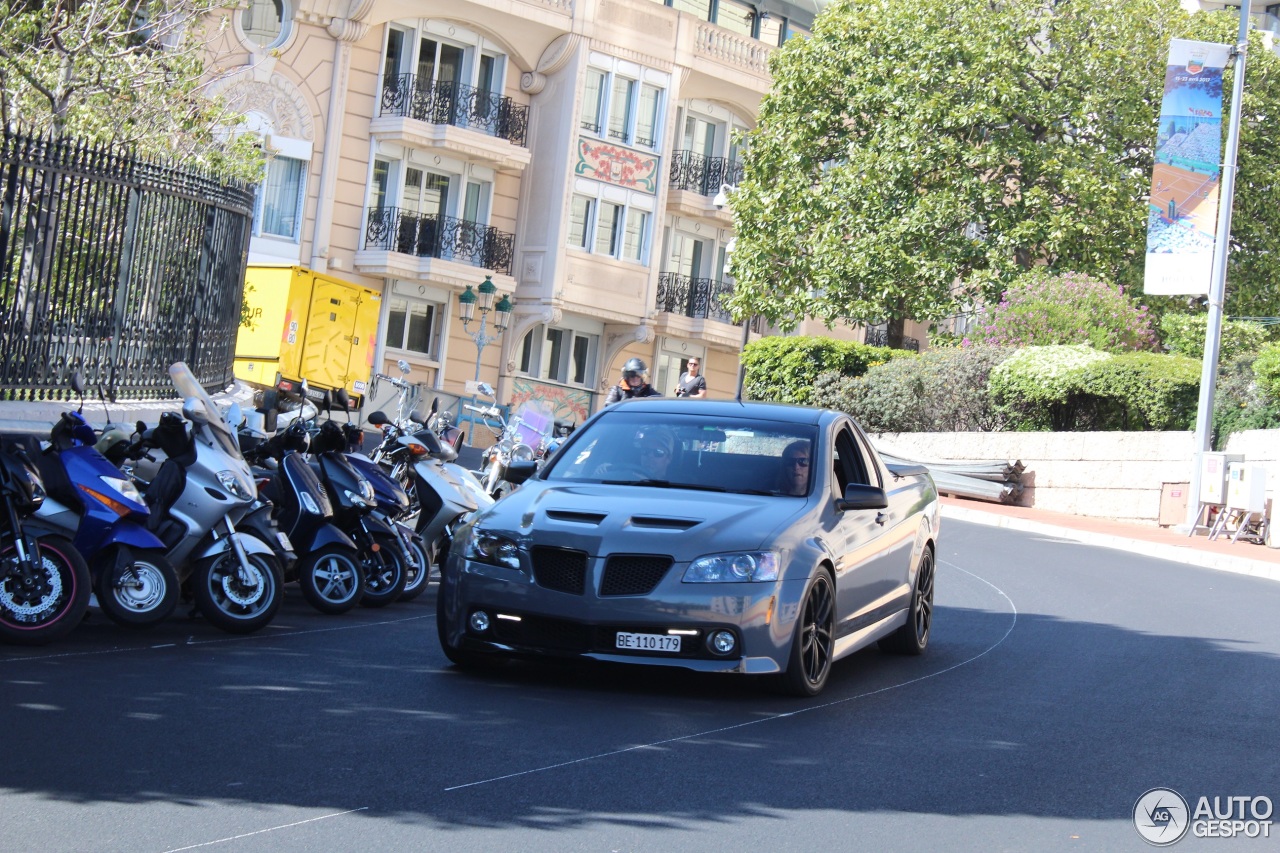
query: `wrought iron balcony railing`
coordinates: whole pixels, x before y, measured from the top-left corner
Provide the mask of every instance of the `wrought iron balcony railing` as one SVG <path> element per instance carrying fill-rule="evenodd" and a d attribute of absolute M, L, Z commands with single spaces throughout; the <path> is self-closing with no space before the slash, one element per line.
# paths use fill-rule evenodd
<path fill-rule="evenodd" d="M 707 157 L 691 150 L 673 151 L 670 170 L 670 184 L 673 189 L 692 191 L 709 197 L 715 196 L 722 184 L 738 185 L 743 177 L 743 167 L 741 163 L 727 158 Z"/>
<path fill-rule="evenodd" d="M 695 278 L 672 272 L 664 272 L 659 274 L 659 280 L 656 307 L 659 311 L 695 318 L 716 320 L 720 322 L 733 324 L 732 318 L 722 301 L 733 293 L 733 284 L 708 278 Z"/>
<path fill-rule="evenodd" d="M 864 342 L 869 345 L 874 346 L 889 346 L 887 333 L 887 329 L 882 326 L 872 326 L 867 329 Z M 918 339 L 904 335 L 902 342 L 902 349 L 919 352 L 920 346 Z"/>
<path fill-rule="evenodd" d="M 365 246 L 367 250 L 381 249 L 421 257 L 429 257 L 455 261 L 491 270 L 497 273 L 510 274 L 513 254 L 514 235 L 474 222 L 436 214 L 422 214 L 397 208 L 372 208 L 367 211 Z"/>
<path fill-rule="evenodd" d="M 420 81 L 414 73 L 384 79 L 381 94 L 380 115 L 396 115 L 435 124 L 444 124 L 474 130 L 525 147 L 529 108 L 515 103 L 507 97 L 456 82 Z"/>

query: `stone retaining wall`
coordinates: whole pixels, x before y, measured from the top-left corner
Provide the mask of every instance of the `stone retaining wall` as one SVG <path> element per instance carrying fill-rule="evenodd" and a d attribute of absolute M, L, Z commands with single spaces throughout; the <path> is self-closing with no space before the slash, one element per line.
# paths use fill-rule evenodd
<path fill-rule="evenodd" d="M 889 433 L 870 436 L 874 445 L 885 452 L 921 463 L 967 460 L 1020 460 L 1025 466 L 1023 477 L 1024 491 L 1018 504 L 1054 511 L 1154 525 L 1159 521 L 1162 487 L 1167 483 L 1189 483 L 1194 456 L 1194 434 L 1190 432 L 987 433 Z M 1274 496 L 1280 480 L 1280 430 L 1254 430 L 1232 435 L 1226 451 L 1245 454 L 1245 461 L 1267 467 L 1269 479 L 1268 495 Z"/>

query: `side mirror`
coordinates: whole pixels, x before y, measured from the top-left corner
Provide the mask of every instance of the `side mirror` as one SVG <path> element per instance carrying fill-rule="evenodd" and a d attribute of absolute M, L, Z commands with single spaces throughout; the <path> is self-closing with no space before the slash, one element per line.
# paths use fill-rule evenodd
<path fill-rule="evenodd" d="M 345 387 L 337 389 L 334 397 L 334 401 L 344 412 L 348 412 L 350 408 L 350 397 Z"/>
<path fill-rule="evenodd" d="M 321 409 L 326 412 L 331 412 L 333 405 L 333 398 L 331 393 L 329 390 L 325 390 L 321 400 Z"/>
<path fill-rule="evenodd" d="M 193 397 L 188 397 L 184 399 L 182 410 L 182 415 L 188 420 L 196 424 L 204 424 L 208 422 L 206 412 L 202 403 L 199 398 Z"/>
<path fill-rule="evenodd" d="M 494 389 L 488 383 L 480 382 L 477 387 L 480 392 L 486 396 L 493 398 L 495 395 Z"/>
<path fill-rule="evenodd" d="M 238 402 L 232 402 L 227 412 L 226 419 L 232 429 L 238 429 L 244 421 L 244 416 L 241 407 Z"/>
<path fill-rule="evenodd" d="M 397 361 L 398 369 L 404 374 L 409 374 L 411 371 L 411 367 L 407 361 L 403 359 Z"/>
<path fill-rule="evenodd" d="M 368 416 L 367 421 L 376 426 L 382 426 L 390 423 L 389 419 L 385 413 L 381 411 L 375 411 Z"/>
<path fill-rule="evenodd" d="M 70 385 L 72 390 L 82 398 L 87 387 L 85 377 L 81 371 L 77 370 L 70 376 Z"/>
<path fill-rule="evenodd" d="M 507 481 L 517 485 L 522 484 L 536 473 L 538 469 L 538 463 L 534 460 L 514 460 L 509 463 L 504 476 Z"/>
<path fill-rule="evenodd" d="M 140 436 L 147 431 L 147 427 L 146 422 L 142 420 L 138 420 L 135 424 L 135 434 Z"/>
<path fill-rule="evenodd" d="M 430 414 L 433 415 L 437 413 L 439 406 L 439 401 L 438 397 L 433 399 L 430 409 Z"/>
<path fill-rule="evenodd" d="M 836 509 L 841 511 L 858 510 L 877 510 L 887 508 L 888 503 L 886 494 L 882 488 L 860 484 L 850 484 L 845 487 L 844 497 L 836 501 Z"/>

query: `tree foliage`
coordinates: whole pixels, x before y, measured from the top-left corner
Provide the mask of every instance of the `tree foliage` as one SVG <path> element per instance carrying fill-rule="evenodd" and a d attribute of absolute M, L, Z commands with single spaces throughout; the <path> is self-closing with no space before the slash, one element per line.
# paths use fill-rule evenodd
<path fill-rule="evenodd" d="M 1085 273 L 1132 288 L 1142 280 L 1150 173 L 1170 38 L 1203 36 L 1228 28 L 1232 15 L 1185 12 L 1176 1 L 987 0 L 859 0 L 831 5 L 815 21 L 813 39 L 792 39 L 772 59 L 773 89 L 762 103 L 758 126 L 749 134 L 744 179 L 732 201 L 738 237 L 731 264 L 737 283 L 731 306 L 740 317 L 759 314 L 785 327 L 807 314 L 832 321 L 874 322 L 945 317 L 968 299 L 996 299 L 1008 281 L 1035 265 Z M 1279 184 L 1271 179 L 1279 157 L 1280 61 L 1255 36 L 1246 85 L 1248 104 L 1237 205 L 1239 250 L 1232 253 L 1232 313 L 1266 314 L 1261 302 L 1280 303 L 1267 259 L 1280 255 Z"/>
<path fill-rule="evenodd" d="M 982 343 L 999 346 L 1020 346 L 1087 343 L 1095 349 L 1112 352 L 1155 349 L 1156 339 L 1145 305 L 1135 305 L 1122 287 L 1115 287 L 1091 277 L 1072 273 L 1053 274 L 1038 268 L 1018 278 L 1002 293 L 999 302 L 988 304 L 979 315 L 966 343 Z"/>
<path fill-rule="evenodd" d="M 200 168 L 217 175 L 257 182 L 263 162 L 252 137 L 228 134 L 243 118 L 207 92 L 211 80 L 205 67 L 207 37 L 227 21 L 212 12 L 216 4 L 207 0 L 0 0 L 0 122 L 54 135 L 127 146 L 138 154 Z"/>
<path fill-rule="evenodd" d="M 1204 353 L 1208 316 L 1204 312 L 1193 314 L 1181 313 L 1167 314 L 1161 318 L 1160 328 L 1164 346 L 1169 352 L 1183 355 L 1193 359 L 1203 359 Z M 1219 351 L 1219 363 L 1223 364 L 1244 355 L 1258 353 L 1266 342 L 1266 329 L 1254 321 L 1224 320 L 1222 324 Z"/>

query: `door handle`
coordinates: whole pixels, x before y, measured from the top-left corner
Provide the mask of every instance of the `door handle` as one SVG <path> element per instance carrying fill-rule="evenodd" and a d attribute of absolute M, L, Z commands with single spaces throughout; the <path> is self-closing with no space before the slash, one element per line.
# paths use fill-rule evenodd
<path fill-rule="evenodd" d="M 886 515 L 882 512 L 877 512 L 875 519 L 875 523 L 881 526 L 885 525 L 886 519 Z"/>

